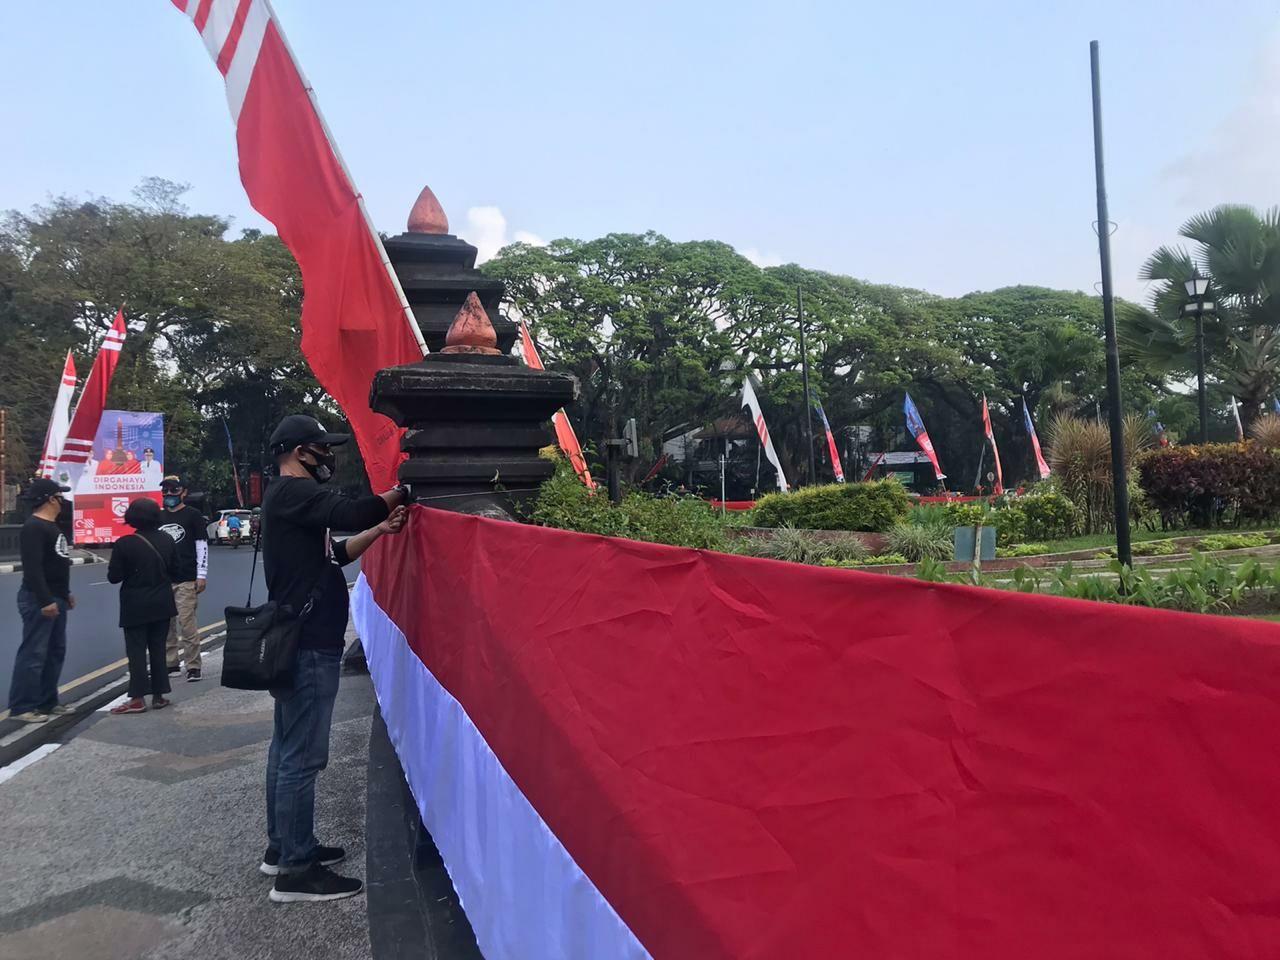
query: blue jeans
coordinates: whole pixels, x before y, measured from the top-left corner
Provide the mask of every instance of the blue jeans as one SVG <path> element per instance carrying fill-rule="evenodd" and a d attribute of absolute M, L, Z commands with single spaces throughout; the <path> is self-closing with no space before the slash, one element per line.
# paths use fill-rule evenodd
<path fill-rule="evenodd" d="M 341 651 L 298 650 L 291 689 L 271 692 L 275 699 L 273 735 L 269 750 L 266 784 L 268 848 L 280 854 L 279 865 L 286 873 L 304 869 L 314 861 L 318 843 L 314 833 L 315 778 L 328 762 L 331 721 L 339 684 Z"/>
<path fill-rule="evenodd" d="M 42 614 L 38 598 L 29 590 L 22 586 L 17 593 L 17 604 L 23 624 L 22 640 L 16 655 L 9 695 L 9 709 L 12 716 L 35 710 L 48 711 L 58 704 L 58 684 L 66 652 L 67 600 L 60 598 L 56 599 L 59 611 L 56 618 L 47 618 Z"/>

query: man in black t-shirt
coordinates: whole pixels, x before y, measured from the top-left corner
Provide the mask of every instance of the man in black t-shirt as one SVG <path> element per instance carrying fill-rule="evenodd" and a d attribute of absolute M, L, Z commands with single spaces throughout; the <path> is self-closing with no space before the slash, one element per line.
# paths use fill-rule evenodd
<path fill-rule="evenodd" d="M 341 567 L 359 557 L 380 535 L 399 532 L 405 521 L 407 492 L 401 486 L 380 495 L 354 499 L 324 488 L 337 464 L 332 448 L 347 442 L 348 435 L 328 433 L 314 417 L 294 415 L 285 418 L 269 438 L 279 475 L 268 487 L 262 504 L 261 529 L 264 571 L 270 599 L 289 607 L 302 618 L 300 641 L 289 689 L 272 691 L 275 702 L 274 727 L 267 768 L 267 815 L 268 847 L 259 870 L 277 878 L 269 897 L 276 902 L 334 900 L 361 892 L 362 881 L 337 875 L 327 868 L 345 858 L 345 850 L 319 844 L 314 835 L 314 786 L 317 773 L 327 765 L 330 729 L 348 615 L 348 591 Z M 363 531 L 343 540 L 333 540 L 330 530 Z"/>
<path fill-rule="evenodd" d="M 58 682 L 65 657 L 67 612 L 76 605 L 70 590 L 70 553 L 65 535 L 57 523 L 62 507 L 62 494 L 71 489 L 50 479 L 33 480 L 25 496 L 34 502 L 33 512 L 19 532 L 23 579 L 16 598 L 23 625 L 22 641 L 16 654 L 9 695 L 9 710 L 13 718 L 28 723 L 43 723 L 55 716 L 73 712 L 58 704 Z"/>
<path fill-rule="evenodd" d="M 201 680 L 200 643 L 197 622 L 197 596 L 205 590 L 207 581 L 208 548 L 206 522 L 201 512 L 184 502 L 188 490 L 179 476 L 170 475 L 164 479 L 161 487 L 164 509 L 160 530 L 174 539 L 177 550 L 178 575 L 173 584 L 173 592 L 178 614 L 171 620 L 166 645 L 166 658 L 169 675 L 181 673 L 180 658 L 185 661 L 188 682 Z"/>

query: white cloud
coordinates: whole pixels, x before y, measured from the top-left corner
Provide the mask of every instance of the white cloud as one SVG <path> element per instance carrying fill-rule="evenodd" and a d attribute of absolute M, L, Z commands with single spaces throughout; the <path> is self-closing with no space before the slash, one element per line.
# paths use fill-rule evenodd
<path fill-rule="evenodd" d="M 741 255 L 756 265 L 762 268 L 783 265 L 784 259 L 780 256 L 771 252 L 763 252 L 753 247 L 749 247 L 738 250 Z"/>
<path fill-rule="evenodd" d="M 464 238 L 478 249 L 477 263 L 482 263 L 492 258 L 502 248 L 513 242 L 522 242 L 537 246 L 545 246 L 547 242 L 541 237 L 529 231 L 517 230 L 512 237 L 508 238 L 508 221 L 498 206 L 476 206 L 468 209 L 466 214 L 467 230 Z"/>

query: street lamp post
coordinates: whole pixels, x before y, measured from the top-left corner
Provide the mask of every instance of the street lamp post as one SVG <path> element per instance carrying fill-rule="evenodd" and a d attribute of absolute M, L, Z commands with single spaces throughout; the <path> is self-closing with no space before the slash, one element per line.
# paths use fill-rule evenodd
<path fill-rule="evenodd" d="M 1209 284 L 1208 278 L 1202 276 L 1197 272 L 1183 284 L 1189 301 L 1183 307 L 1184 314 L 1194 314 L 1196 322 L 1197 377 L 1200 430 L 1200 443 L 1208 444 L 1208 429 L 1207 400 L 1205 384 L 1204 314 L 1215 310 L 1214 303 L 1205 299 Z"/>

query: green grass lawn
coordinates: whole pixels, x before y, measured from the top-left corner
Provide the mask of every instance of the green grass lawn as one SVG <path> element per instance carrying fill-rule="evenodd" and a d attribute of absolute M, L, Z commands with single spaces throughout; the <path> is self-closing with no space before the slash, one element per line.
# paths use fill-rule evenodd
<path fill-rule="evenodd" d="M 1131 542 L 1135 543 L 1175 538 L 1238 533 L 1274 529 L 1276 524 L 1272 523 L 1225 528 L 1174 530 L 1170 531 L 1135 528 L 1131 529 Z M 1115 546 L 1115 533 L 1103 533 L 1080 536 L 1068 539 L 1047 542 L 1048 552 L 1059 553 L 1093 549 L 1104 550 Z"/>

